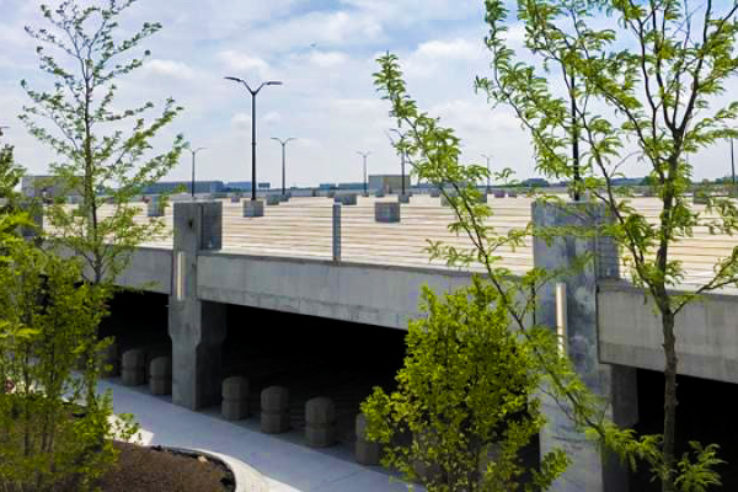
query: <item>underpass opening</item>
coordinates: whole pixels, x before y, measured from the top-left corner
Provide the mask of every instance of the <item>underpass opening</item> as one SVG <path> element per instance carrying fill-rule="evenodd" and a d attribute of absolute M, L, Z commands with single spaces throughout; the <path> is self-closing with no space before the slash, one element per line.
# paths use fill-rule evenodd
<path fill-rule="evenodd" d="M 685 376 L 678 376 L 677 381 L 678 386 L 677 429 L 677 459 L 690 450 L 689 441 L 698 441 L 704 446 L 714 443 L 719 445 L 718 457 L 728 463 L 717 468 L 723 483 L 722 490 L 738 490 L 738 421 L 735 417 L 738 403 L 738 385 L 734 384 Z M 638 389 L 639 423 L 634 427 L 639 434 L 663 434 L 664 401 L 663 392 L 664 378 L 663 373 L 645 370 L 638 370 Z M 648 492 L 661 490 L 659 482 L 651 482 L 651 473 L 642 463 L 636 472 L 632 474 L 631 490 Z"/>
<path fill-rule="evenodd" d="M 148 292 L 126 291 L 118 291 L 109 304 L 109 315 L 104 318 L 100 326 L 99 334 L 100 338 L 113 337 L 118 347 L 119 358 L 125 351 L 132 349 L 144 349 L 147 353 L 149 358 L 160 355 L 171 355 L 171 341 L 168 334 L 168 305 L 169 299 L 167 295 Z"/>
<path fill-rule="evenodd" d="M 380 386 L 387 390 L 395 388 L 394 376 L 402 364 L 405 351 L 405 331 L 375 326 L 283 312 L 229 305 L 227 313 L 227 335 L 223 347 L 223 376 L 245 376 L 250 382 L 249 408 L 258 409 L 261 390 L 273 385 L 289 388 L 290 402 L 290 423 L 293 430 L 303 430 L 305 404 L 309 399 L 320 396 L 331 398 L 336 406 L 338 438 L 340 442 L 349 443 L 354 439 L 354 420 L 359 410 L 359 405 L 371 392 L 373 387 Z"/>

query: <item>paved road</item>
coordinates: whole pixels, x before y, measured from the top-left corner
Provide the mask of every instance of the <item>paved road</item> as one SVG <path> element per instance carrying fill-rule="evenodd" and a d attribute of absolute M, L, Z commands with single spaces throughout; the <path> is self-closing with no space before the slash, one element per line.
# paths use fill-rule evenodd
<path fill-rule="evenodd" d="M 278 437 L 265 435 L 258 431 L 256 419 L 250 419 L 236 424 L 219 419 L 215 411 L 202 413 L 190 411 L 172 404 L 168 399 L 151 396 L 145 387 L 131 389 L 123 386 L 114 380 L 100 382 L 100 390 L 113 389 L 115 413 L 133 413 L 142 428 L 141 438 L 144 444 L 201 449 L 234 457 L 249 464 L 263 474 L 270 485 L 270 490 L 281 492 L 304 491 L 351 492 L 409 490 L 406 486 L 379 468 L 360 466 L 353 461 L 348 449 L 339 447 L 322 450 L 311 449 L 302 444 L 300 434 L 293 433 Z"/>

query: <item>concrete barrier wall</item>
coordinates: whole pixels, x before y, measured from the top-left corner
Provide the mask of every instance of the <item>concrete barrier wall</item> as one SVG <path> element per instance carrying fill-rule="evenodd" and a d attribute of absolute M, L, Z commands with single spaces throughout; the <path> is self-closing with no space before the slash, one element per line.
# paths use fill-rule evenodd
<path fill-rule="evenodd" d="M 132 255 L 130 263 L 125 271 L 118 276 L 116 283 L 121 286 L 133 288 L 158 293 L 167 294 L 171 294 L 172 265 L 172 251 L 168 249 L 150 248 L 137 248 Z"/>
<path fill-rule="evenodd" d="M 734 383 L 738 383 L 738 295 L 724 294 L 708 294 L 686 307 L 676 318 L 676 332 L 680 374 Z M 599 311 L 599 349 L 601 362 L 630 366 L 663 372 L 664 362 L 661 326 L 652 303 L 645 304 L 644 294 L 632 285 L 622 281 L 605 281 L 600 284 L 598 297 Z"/>
<path fill-rule="evenodd" d="M 198 261 L 198 296 L 201 300 L 276 310 L 400 329 L 406 329 L 408 320 L 418 316 L 419 297 L 422 286 L 427 284 L 437 292 L 447 291 L 469 283 L 469 274 L 427 269 L 412 269 L 323 261 L 237 255 L 214 252 L 200 255 Z"/>

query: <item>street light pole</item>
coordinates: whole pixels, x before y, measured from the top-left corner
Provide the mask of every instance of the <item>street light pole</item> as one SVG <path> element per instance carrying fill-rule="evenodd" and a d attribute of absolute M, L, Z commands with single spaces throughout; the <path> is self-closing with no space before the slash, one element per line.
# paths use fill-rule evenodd
<path fill-rule="evenodd" d="M 490 165 L 492 155 L 482 154 L 480 155 L 486 160 L 487 176 L 486 190 L 488 194 L 489 193 L 491 188 L 490 183 L 490 172 L 491 174 Z"/>
<path fill-rule="evenodd" d="M 195 149 L 189 149 L 192 155 L 192 167 L 191 190 L 191 195 L 194 202 L 195 196 L 196 174 L 196 156 L 200 151 L 207 150 L 203 147 Z"/>
<path fill-rule="evenodd" d="M 404 150 L 400 150 L 401 162 L 401 178 L 402 182 L 401 187 L 403 197 L 406 193 L 405 176 L 406 176 L 405 169 L 407 155 Z M 389 130 L 396 134 L 402 142 L 403 134 L 397 129 L 394 128 Z M 386 133 L 392 145 L 395 146 L 395 142 L 389 133 Z"/>
<path fill-rule="evenodd" d="M 369 155 L 372 155 L 370 151 L 365 152 L 357 151 L 357 154 L 362 156 L 363 160 L 363 164 L 364 184 L 364 195 L 368 194 L 367 171 L 367 159 Z"/>
<path fill-rule="evenodd" d="M 272 137 L 271 139 L 276 141 L 280 143 L 282 147 L 282 197 L 286 196 L 286 146 L 290 141 L 297 140 L 293 136 L 283 140 L 277 137 Z"/>
<path fill-rule="evenodd" d="M 256 97 L 263 87 L 273 85 L 282 85 L 282 81 L 270 81 L 264 82 L 257 88 L 255 90 L 250 87 L 246 81 L 236 77 L 229 76 L 224 78 L 244 85 L 252 97 L 252 177 L 252 201 L 256 201 L 257 193 L 256 152 Z"/>

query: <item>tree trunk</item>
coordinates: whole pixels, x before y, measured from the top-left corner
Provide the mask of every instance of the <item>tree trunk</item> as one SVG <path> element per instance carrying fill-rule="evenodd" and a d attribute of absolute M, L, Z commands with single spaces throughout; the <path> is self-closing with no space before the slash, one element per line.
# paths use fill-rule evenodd
<path fill-rule="evenodd" d="M 676 490 L 674 482 L 675 462 L 676 424 L 677 394 L 677 384 L 676 380 L 677 372 L 677 357 L 675 347 L 674 314 L 669 311 L 662 314 L 662 325 L 664 340 L 665 367 L 664 374 L 665 379 L 664 392 L 664 416 L 663 439 L 663 462 L 668 474 L 662 482 L 662 492 L 672 492 Z"/>

